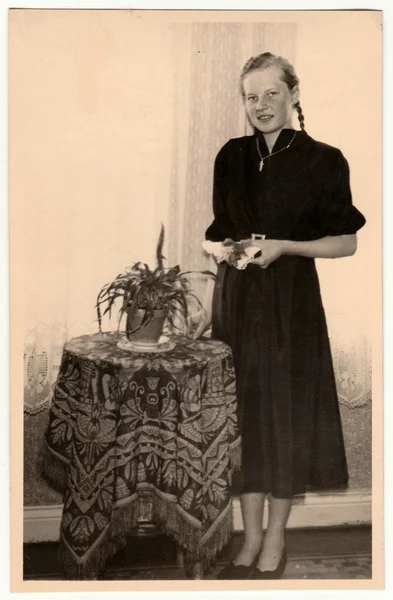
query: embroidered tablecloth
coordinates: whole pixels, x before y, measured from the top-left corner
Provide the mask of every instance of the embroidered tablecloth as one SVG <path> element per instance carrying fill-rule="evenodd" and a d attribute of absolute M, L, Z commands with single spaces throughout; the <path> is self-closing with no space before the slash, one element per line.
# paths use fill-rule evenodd
<path fill-rule="evenodd" d="M 148 503 L 154 521 L 185 550 L 187 558 L 207 566 L 230 539 L 233 530 L 230 488 L 233 471 L 240 467 L 240 442 L 236 413 L 235 379 L 231 351 L 224 343 L 208 339 L 196 340 L 174 336 L 175 347 L 167 352 L 132 352 L 118 347 L 121 336 L 115 332 L 75 337 L 65 345 L 51 406 L 43 451 L 42 472 L 56 487 L 64 491 L 64 505 L 61 526 L 60 549 L 65 576 L 72 578 L 92 578 L 103 568 L 108 557 L 126 542 L 126 536 L 136 526 L 141 513 Z"/>

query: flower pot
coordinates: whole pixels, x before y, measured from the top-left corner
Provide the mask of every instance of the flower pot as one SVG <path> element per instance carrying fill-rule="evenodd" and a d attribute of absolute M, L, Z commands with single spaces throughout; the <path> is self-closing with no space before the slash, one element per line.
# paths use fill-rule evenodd
<path fill-rule="evenodd" d="M 165 314 L 163 310 L 155 310 L 153 319 L 149 323 L 141 325 L 145 312 L 143 309 L 139 309 L 131 315 L 127 314 L 126 327 L 126 337 L 131 341 L 148 344 L 157 343 L 162 335 L 165 319 Z"/>

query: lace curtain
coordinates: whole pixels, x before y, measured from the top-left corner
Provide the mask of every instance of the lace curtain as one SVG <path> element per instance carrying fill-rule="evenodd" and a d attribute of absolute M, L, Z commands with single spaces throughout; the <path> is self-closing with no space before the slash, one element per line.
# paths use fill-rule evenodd
<path fill-rule="evenodd" d="M 123 241 L 148 220 L 157 220 L 158 214 L 167 225 L 166 255 L 170 264 L 179 263 L 183 269 L 214 269 L 214 264 L 202 253 L 201 246 L 205 230 L 212 217 L 211 200 L 213 162 L 217 151 L 229 138 L 249 134 L 238 86 L 238 77 L 244 63 L 251 56 L 267 50 L 283 55 L 296 64 L 297 23 L 182 23 L 162 24 L 145 32 L 147 42 L 143 73 L 151 65 L 162 93 L 154 97 L 153 90 L 144 90 L 146 105 L 144 114 L 131 114 L 129 91 L 138 79 L 138 62 L 131 62 L 121 49 L 124 31 L 117 36 L 108 34 L 104 27 L 95 27 L 97 16 L 91 15 L 87 30 L 75 31 L 75 43 L 90 46 L 89 36 L 102 36 L 101 42 L 116 58 L 117 71 L 112 69 L 104 56 L 87 55 L 78 45 L 78 61 L 84 61 L 84 71 L 101 92 L 88 97 L 97 105 L 87 106 L 83 95 L 84 119 L 78 125 L 87 129 L 87 135 L 94 135 L 89 126 L 92 109 L 100 111 L 100 119 L 107 121 L 111 133 L 110 109 L 123 112 L 126 127 L 131 129 L 130 137 L 139 140 L 142 128 L 146 130 L 142 151 L 146 154 L 146 164 L 156 167 L 146 171 L 146 186 L 158 209 L 147 213 L 141 203 L 136 223 L 130 218 L 137 206 L 122 189 L 128 186 L 132 190 L 134 157 L 126 172 L 110 162 L 102 169 L 96 163 L 103 152 L 116 153 L 116 144 L 127 152 L 126 143 L 119 132 L 113 133 L 112 146 L 100 148 L 87 164 L 80 164 L 90 178 L 98 177 L 101 185 L 108 187 L 108 203 L 97 211 L 97 203 L 90 189 L 72 189 L 72 176 L 65 182 L 71 194 L 67 205 L 46 205 L 48 211 L 57 212 L 60 229 L 46 232 L 49 238 L 48 248 L 56 248 L 56 235 L 67 235 L 73 243 L 73 254 L 57 255 L 38 271 L 37 286 L 26 300 L 26 312 L 29 316 L 29 326 L 25 340 L 25 411 L 33 415 L 47 408 L 58 370 L 64 342 L 72 336 L 96 331 L 94 300 L 99 287 L 120 269 L 141 257 L 129 252 Z M 332 324 L 332 347 L 340 402 L 351 409 L 366 404 L 371 396 L 370 350 L 367 337 L 355 332 L 345 336 Z M 193 286 L 202 301 L 209 302 L 212 286 L 203 278 L 195 277 Z M 40 297 L 43 282 L 51 278 L 58 289 L 46 303 Z M 88 268 L 92 271 L 87 279 L 78 263 L 78 252 L 89 253 Z M 123 206 L 131 202 L 133 210 L 111 211 L 111 201 Z M 40 264 L 38 247 L 31 246 L 36 266 Z M 145 243 L 153 249 L 156 231 Z M 100 254 L 99 264 L 95 258 L 97 250 Z M 59 309 L 52 309 L 57 302 Z"/>
<path fill-rule="evenodd" d="M 26 413 L 32 415 L 37 414 L 47 409 L 49 405 L 54 384 L 56 380 L 60 365 L 63 345 L 68 336 L 65 325 L 55 324 L 51 327 L 43 323 L 38 325 L 28 333 L 25 340 L 24 359 L 24 407 Z"/>

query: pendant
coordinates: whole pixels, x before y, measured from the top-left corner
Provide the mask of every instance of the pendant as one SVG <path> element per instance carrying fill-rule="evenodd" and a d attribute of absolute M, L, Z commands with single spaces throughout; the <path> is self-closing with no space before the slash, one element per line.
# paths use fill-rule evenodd
<path fill-rule="evenodd" d="M 262 157 L 261 160 L 259 164 L 259 171 L 261 172 L 263 168 L 264 164 L 264 161 Z"/>

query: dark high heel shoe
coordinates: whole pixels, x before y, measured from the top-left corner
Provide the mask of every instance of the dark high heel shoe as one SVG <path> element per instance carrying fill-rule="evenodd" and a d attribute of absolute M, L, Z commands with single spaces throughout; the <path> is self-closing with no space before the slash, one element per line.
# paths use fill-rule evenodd
<path fill-rule="evenodd" d="M 249 573 L 248 579 L 272 580 L 276 580 L 281 578 L 285 570 L 287 562 L 287 555 L 286 548 L 284 547 L 280 561 L 276 569 L 274 570 L 269 570 L 261 571 L 257 566 Z"/>
<path fill-rule="evenodd" d="M 232 561 L 222 570 L 217 574 L 217 579 L 222 580 L 241 580 L 248 579 L 251 573 L 255 570 L 257 562 L 259 557 L 259 552 L 250 567 L 242 564 L 236 565 Z"/>

